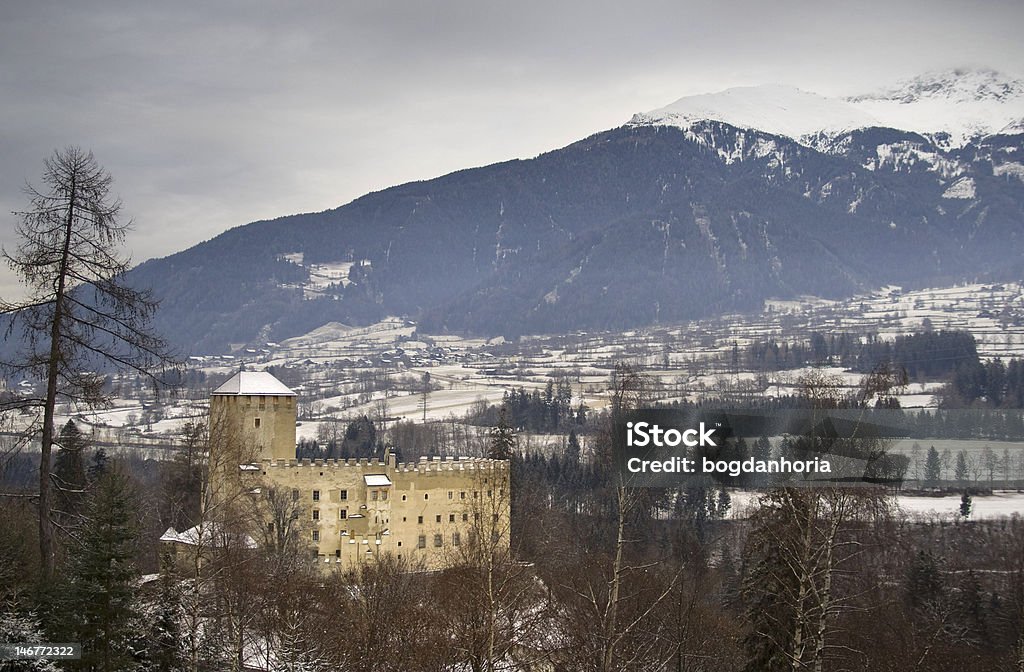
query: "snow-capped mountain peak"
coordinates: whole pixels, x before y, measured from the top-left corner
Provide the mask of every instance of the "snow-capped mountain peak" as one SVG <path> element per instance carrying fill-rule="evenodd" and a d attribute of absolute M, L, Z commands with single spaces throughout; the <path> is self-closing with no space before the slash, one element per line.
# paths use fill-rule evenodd
<path fill-rule="evenodd" d="M 1024 116 L 1024 81 L 1012 78 L 991 69 L 957 69 L 931 73 L 901 83 L 893 88 L 876 93 L 857 96 L 848 99 L 853 105 L 879 119 L 885 126 L 915 131 L 934 136 L 949 134 L 942 145 L 959 146 L 973 138 L 1003 132 L 1016 126 Z"/>
<path fill-rule="evenodd" d="M 842 99 L 826 97 L 790 86 L 770 85 L 731 88 L 720 92 L 684 97 L 669 105 L 649 112 L 633 115 L 630 125 L 665 125 L 689 129 L 697 122 L 710 120 L 787 137 L 809 144 L 823 136 L 834 136 L 844 131 L 870 127 L 886 127 L 920 133 L 931 137 L 939 144 L 946 147 L 961 146 L 973 138 L 999 133 L 1019 132 L 1024 118 L 1024 80 L 1015 79 L 990 69 L 957 69 L 926 74 L 877 92 Z"/>
<path fill-rule="evenodd" d="M 836 132 L 877 125 L 877 121 L 869 114 L 842 100 L 829 98 L 793 87 L 780 84 L 730 88 L 717 93 L 705 94 L 684 97 L 667 106 L 646 113 L 636 114 L 630 121 L 630 125 L 663 125 L 690 128 L 694 123 L 706 120 L 720 121 L 740 128 L 748 128 L 796 139 L 822 132 Z"/>
<path fill-rule="evenodd" d="M 1024 81 L 1008 77 L 993 69 L 959 69 L 931 72 L 910 80 L 906 80 L 889 89 L 876 93 L 851 97 L 852 102 L 876 101 L 883 100 L 906 104 L 910 104 L 924 100 L 942 100 L 949 103 L 992 101 L 998 103 L 1011 102 L 1024 96 Z"/>

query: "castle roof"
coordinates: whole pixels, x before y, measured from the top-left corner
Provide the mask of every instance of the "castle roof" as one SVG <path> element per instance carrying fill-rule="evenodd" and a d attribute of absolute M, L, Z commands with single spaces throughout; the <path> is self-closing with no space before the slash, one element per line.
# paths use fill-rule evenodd
<path fill-rule="evenodd" d="M 216 395 L 235 395 L 258 396 L 263 395 L 286 396 L 296 396 L 296 393 L 291 390 L 268 372 L 258 371 L 240 371 L 219 387 L 211 394 Z"/>

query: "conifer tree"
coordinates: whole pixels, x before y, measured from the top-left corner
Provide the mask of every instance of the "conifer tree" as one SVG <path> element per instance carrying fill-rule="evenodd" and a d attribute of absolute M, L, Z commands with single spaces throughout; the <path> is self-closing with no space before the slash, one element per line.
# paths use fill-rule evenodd
<path fill-rule="evenodd" d="M 928 485 L 932 487 L 937 486 L 941 476 L 941 460 L 938 452 L 932 445 L 927 452 L 925 467 L 925 480 Z"/>
<path fill-rule="evenodd" d="M 960 516 L 965 519 L 969 517 L 972 509 L 972 499 L 969 491 L 965 490 L 961 498 L 960 508 L 959 510 Z"/>
<path fill-rule="evenodd" d="M 134 584 L 136 573 L 133 563 L 137 539 L 137 530 L 134 514 L 136 507 L 135 498 L 127 477 L 118 468 L 109 469 L 98 482 L 89 499 L 84 523 L 79 532 L 81 545 L 71 557 L 64 607 L 72 640 L 82 643 L 83 652 L 79 667 L 83 669 L 109 671 L 131 668 L 130 644 L 135 635 L 133 626 L 136 612 Z"/>
<path fill-rule="evenodd" d="M 184 654 L 181 644 L 183 638 L 181 628 L 182 607 L 179 578 L 170 554 L 164 552 L 161 556 L 160 588 L 154 617 L 148 635 L 148 669 L 161 672 L 177 672 L 184 669 Z"/>
<path fill-rule="evenodd" d="M 89 444 L 73 421 L 69 420 L 62 429 L 57 441 L 59 448 L 55 457 L 53 469 L 53 478 L 58 495 L 54 501 L 62 511 L 70 516 L 75 516 L 80 513 L 86 484 L 86 476 L 84 462 L 84 452 Z"/>
<path fill-rule="evenodd" d="M 957 481 L 962 483 L 967 481 L 969 469 L 968 471 L 967 457 L 965 451 L 961 450 L 957 454 L 955 470 L 955 477 Z"/>
<path fill-rule="evenodd" d="M 503 406 L 499 415 L 498 425 L 493 428 L 490 433 L 490 445 L 488 453 L 488 458 L 506 460 L 511 459 L 515 444 L 515 433 L 509 425 L 507 419 L 506 409 Z"/>

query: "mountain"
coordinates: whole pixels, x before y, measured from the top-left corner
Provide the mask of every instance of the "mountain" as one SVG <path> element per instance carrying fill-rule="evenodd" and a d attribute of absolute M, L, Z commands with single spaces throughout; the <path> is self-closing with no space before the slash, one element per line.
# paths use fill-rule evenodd
<path fill-rule="evenodd" d="M 946 98 L 1004 114 L 1021 101 L 1016 82 L 964 87 L 948 77 L 854 100 L 833 100 L 787 87 L 755 87 L 684 99 L 615 128 L 529 160 L 509 161 L 371 193 L 337 209 L 252 223 L 169 257 L 146 262 L 132 272 L 132 281 L 151 287 L 163 300 L 156 327 L 182 349 L 195 353 L 223 352 L 230 344 L 258 343 L 302 334 L 328 322 L 363 324 L 391 315 L 409 316 L 428 333 L 455 331 L 489 335 L 627 328 L 760 307 L 766 298 L 811 294 L 837 298 L 886 284 L 915 285 L 981 277 L 1020 277 L 1024 226 L 1024 169 L 1020 128 L 952 140 L 960 112 L 913 129 L 886 126 L 897 110 Z"/>
<path fill-rule="evenodd" d="M 1024 116 L 1024 80 L 1009 78 L 991 69 L 970 70 L 959 69 L 942 72 L 931 73 L 902 83 L 893 88 L 876 93 L 857 96 L 848 99 L 851 104 L 877 118 L 882 126 L 911 130 L 937 138 L 951 146 L 961 146 L 969 140 L 1000 133 L 1020 132 Z"/>
<path fill-rule="evenodd" d="M 808 144 L 821 137 L 831 137 L 844 132 L 873 127 L 884 127 L 919 133 L 947 148 L 960 147 L 972 140 L 999 133 L 1019 133 L 1024 127 L 1024 80 L 1010 78 L 991 69 L 955 69 L 930 73 L 900 83 L 894 87 L 842 99 L 830 98 L 787 86 L 771 85 L 732 88 L 721 92 L 684 97 L 663 108 L 635 115 L 630 123 L 634 125 L 668 125 L 685 129 L 697 121 L 716 120 L 741 128 L 753 129 L 784 136 Z"/>
<path fill-rule="evenodd" d="M 832 133 L 882 125 L 877 119 L 848 102 L 829 98 L 792 87 L 777 85 L 730 88 L 721 92 L 684 97 L 665 107 L 646 113 L 636 114 L 630 121 L 630 125 L 670 125 L 685 129 L 696 123 L 711 120 L 723 122 L 738 128 L 755 129 L 771 134 L 782 135 L 797 140 L 822 133 Z"/>

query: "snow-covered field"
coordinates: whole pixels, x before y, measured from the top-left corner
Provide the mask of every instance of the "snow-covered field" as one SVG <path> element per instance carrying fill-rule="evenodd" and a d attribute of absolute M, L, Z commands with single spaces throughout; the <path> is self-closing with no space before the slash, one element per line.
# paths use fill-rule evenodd
<path fill-rule="evenodd" d="M 982 520 L 1014 515 L 1024 515 L 1024 493 L 1013 491 L 997 491 L 989 496 L 973 496 L 970 520 Z M 927 517 L 954 518 L 959 515 L 961 495 L 948 495 L 940 497 L 907 496 L 902 495 L 897 498 L 897 504 L 902 511 L 913 516 Z"/>
<path fill-rule="evenodd" d="M 937 517 L 949 520 L 958 517 L 961 503 L 961 495 L 946 495 L 939 497 L 904 495 L 897 495 L 894 501 L 900 512 L 912 517 L 929 518 Z M 1024 493 L 1015 491 L 996 491 L 990 496 L 972 496 L 972 510 L 969 520 L 983 520 L 1016 515 L 1024 515 Z M 756 492 L 730 492 L 732 503 L 731 517 L 738 519 L 747 517 L 757 497 Z"/>

